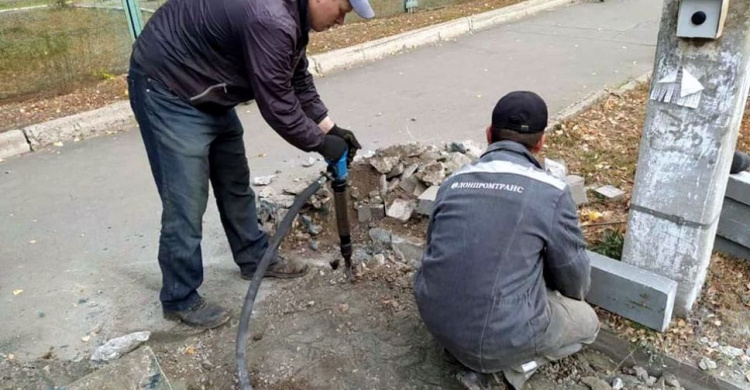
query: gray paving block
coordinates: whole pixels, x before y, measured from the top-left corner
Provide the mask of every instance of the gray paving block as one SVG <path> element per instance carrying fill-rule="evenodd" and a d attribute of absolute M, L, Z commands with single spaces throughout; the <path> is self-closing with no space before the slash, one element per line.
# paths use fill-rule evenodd
<path fill-rule="evenodd" d="M 570 188 L 571 194 L 574 201 L 577 206 L 580 206 L 588 203 L 588 200 L 585 187 L 585 182 L 583 177 L 576 175 L 569 175 L 565 178 Z"/>
<path fill-rule="evenodd" d="M 750 172 L 741 172 L 729 176 L 725 197 L 730 198 L 736 201 L 744 204 L 750 206 Z"/>
<path fill-rule="evenodd" d="M 369 204 L 364 204 L 366 205 L 360 205 L 357 210 L 358 212 L 358 221 L 361 223 L 368 222 L 372 217 L 372 211 Z"/>
<path fill-rule="evenodd" d="M 744 246 L 727 239 L 717 235 L 714 245 L 714 251 L 721 252 L 732 256 L 737 258 L 750 261 L 750 248 Z"/>
<path fill-rule="evenodd" d="M 11 130 L 4 132 L 0 132 L 0 158 L 6 158 L 16 156 L 31 151 L 30 146 L 24 134 L 21 130 Z"/>
<path fill-rule="evenodd" d="M 736 201 L 730 198 L 725 198 L 722 209 L 717 231 L 717 235 L 729 239 L 729 240 L 746 247 L 750 247 L 750 206 L 744 204 Z"/>
<path fill-rule="evenodd" d="M 166 390 L 171 390 L 172 388 L 157 359 L 152 350 L 148 346 L 143 346 L 119 359 L 105 365 L 88 375 L 65 387 L 69 390 L 110 390 L 133 389 Z"/>
<path fill-rule="evenodd" d="M 418 199 L 417 209 L 417 213 L 430 216 L 434 207 L 435 201 L 439 187 L 440 186 L 432 186 L 421 194 Z"/>
<path fill-rule="evenodd" d="M 591 261 L 591 288 L 585 299 L 590 303 L 656 330 L 663 332 L 668 326 L 671 319 L 678 283 L 672 280 L 643 269 L 609 258 L 593 252 L 587 251 Z"/>

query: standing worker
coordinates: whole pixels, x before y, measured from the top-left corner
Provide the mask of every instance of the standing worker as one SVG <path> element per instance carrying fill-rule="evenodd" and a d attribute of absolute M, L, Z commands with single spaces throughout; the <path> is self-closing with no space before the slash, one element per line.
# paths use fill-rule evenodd
<path fill-rule="evenodd" d="M 367 0 L 170 0 L 155 13 L 134 45 L 128 78 L 130 102 L 139 126 L 163 208 L 158 257 L 163 279 L 160 297 L 165 318 L 206 329 L 220 326 L 229 319 L 229 311 L 204 299 L 196 292 L 203 280 L 201 245 L 203 215 L 207 205 L 209 179 L 212 184 L 222 223 L 242 279 L 250 279 L 268 246 L 268 236 L 258 226 L 254 191 L 250 188 L 249 171 L 243 140 L 243 128 L 233 107 L 254 98 L 265 121 L 289 143 L 304 151 L 315 151 L 332 161 L 337 161 L 348 151 L 350 160 L 360 145 L 352 132 L 336 126 L 316 90 L 306 56 L 309 30 L 322 31 L 344 22 L 345 15 L 353 10 L 362 18 L 369 19 L 375 15 Z M 300 277 L 308 271 L 306 266 L 276 259 L 264 275 L 282 278 Z"/>

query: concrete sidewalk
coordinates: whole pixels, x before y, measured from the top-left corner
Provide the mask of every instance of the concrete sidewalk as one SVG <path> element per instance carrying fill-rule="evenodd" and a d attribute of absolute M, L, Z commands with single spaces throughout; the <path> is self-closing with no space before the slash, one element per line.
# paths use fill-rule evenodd
<path fill-rule="evenodd" d="M 161 319 L 157 295 L 161 279 L 156 259 L 160 208 L 138 131 L 130 131 L 22 156 L 0 164 L 0 311 L 0 353 L 12 353 L 22 359 L 36 358 L 54 346 L 56 355 L 63 359 L 87 356 L 96 344 L 129 331 L 145 329 L 158 333 L 172 331 L 172 325 Z M 435 47 L 431 47 L 317 80 L 317 85 L 334 118 L 343 127 L 354 129 L 366 149 L 413 141 L 433 143 L 470 138 L 480 142 L 492 108 L 499 96 L 513 89 L 530 89 L 543 95 L 553 113 L 602 88 L 617 86 L 651 69 L 662 2 L 650 0 L 610 0 L 578 3 Z M 267 175 L 281 169 L 284 180 L 309 175 L 324 167 L 301 168 L 300 162 L 308 156 L 286 144 L 264 124 L 254 105 L 238 107 L 247 132 L 245 136 L 252 175 Z M 238 310 L 247 285 L 240 280 L 230 255 L 212 199 L 205 218 L 203 254 L 206 271 L 203 294 Z M 284 284 L 263 282 L 265 293 Z"/>

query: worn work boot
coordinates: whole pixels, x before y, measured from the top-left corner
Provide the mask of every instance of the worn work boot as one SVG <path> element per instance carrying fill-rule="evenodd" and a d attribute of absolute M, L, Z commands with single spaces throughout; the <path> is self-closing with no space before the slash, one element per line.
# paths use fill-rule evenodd
<path fill-rule="evenodd" d="M 527 380 L 537 371 L 539 364 L 534 360 L 502 371 L 505 381 L 509 384 L 512 389 L 518 390 L 522 390 Z"/>
<path fill-rule="evenodd" d="M 309 267 L 305 264 L 293 261 L 287 260 L 279 256 L 277 262 L 269 266 L 264 275 L 264 277 L 272 277 L 286 279 L 301 277 L 305 275 L 309 271 Z M 241 270 L 241 278 L 245 280 L 251 280 L 256 269 L 251 270 Z"/>
<path fill-rule="evenodd" d="M 493 388 L 494 384 L 498 384 L 503 383 L 501 378 L 500 378 L 495 374 L 483 374 L 464 367 L 456 373 L 456 378 L 463 387 L 468 390 L 488 390 Z"/>
<path fill-rule="evenodd" d="M 191 308 L 181 311 L 170 311 L 164 310 L 163 314 L 165 319 L 173 321 L 180 321 L 189 326 L 201 329 L 211 329 L 222 325 L 228 321 L 230 317 L 230 312 L 216 304 L 207 301 L 202 298 L 197 304 Z"/>

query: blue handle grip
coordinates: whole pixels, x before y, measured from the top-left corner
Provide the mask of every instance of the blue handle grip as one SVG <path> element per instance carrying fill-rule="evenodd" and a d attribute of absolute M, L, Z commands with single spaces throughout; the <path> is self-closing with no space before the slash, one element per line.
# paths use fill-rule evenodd
<path fill-rule="evenodd" d="M 332 172 L 335 180 L 347 180 L 348 176 L 347 160 L 348 154 L 348 150 L 343 153 L 343 155 L 338 161 L 334 163 L 328 160 L 326 160 L 329 168 Z"/>

